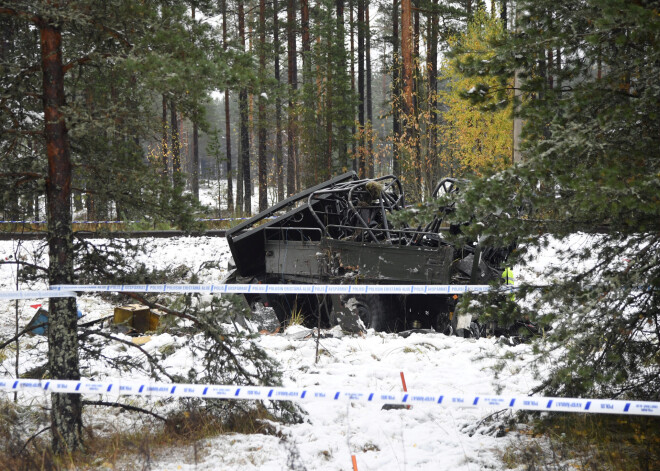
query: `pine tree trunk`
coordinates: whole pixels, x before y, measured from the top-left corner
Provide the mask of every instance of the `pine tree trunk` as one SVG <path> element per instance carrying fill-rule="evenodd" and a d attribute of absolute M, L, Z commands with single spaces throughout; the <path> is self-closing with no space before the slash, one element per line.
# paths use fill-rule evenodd
<path fill-rule="evenodd" d="M 287 39 L 288 71 L 289 98 L 288 103 L 288 133 L 287 137 L 288 143 L 287 168 L 287 193 L 289 196 L 295 194 L 296 182 L 296 160 L 295 155 L 296 151 L 295 138 L 296 131 L 295 120 L 295 93 L 297 89 L 297 69 L 296 46 L 296 5 L 295 0 L 288 0 L 287 9 Z"/>
<path fill-rule="evenodd" d="M 266 103 L 264 95 L 265 91 L 262 87 L 262 91 L 258 98 L 258 163 L 259 199 L 258 203 L 260 212 L 268 208 L 267 194 L 267 170 L 266 147 Z M 265 13 L 265 0 L 259 0 L 259 74 L 262 79 L 261 83 L 265 83 L 266 65 Z"/>
<path fill-rule="evenodd" d="M 420 58 L 420 27 L 419 0 L 413 0 L 414 17 L 413 40 L 413 111 L 413 121 L 415 124 L 411 129 L 411 135 L 413 136 L 415 148 L 414 155 L 414 176 L 413 180 L 414 184 L 414 191 L 413 196 L 420 200 L 422 197 L 422 191 L 424 187 L 423 176 L 421 133 L 419 126 L 420 108 L 419 96 L 420 90 L 419 84 L 420 78 L 419 68 Z"/>
<path fill-rule="evenodd" d="M 352 96 L 355 96 L 355 52 L 354 37 L 355 33 L 354 10 L 354 0 L 349 0 L 350 46 L 350 62 L 351 88 Z M 352 111 L 352 118 L 353 124 L 351 128 L 352 133 L 351 148 L 353 157 L 352 162 L 353 171 L 358 172 L 358 167 L 357 144 L 355 137 L 356 136 L 355 115 L 355 108 Z"/>
<path fill-rule="evenodd" d="M 193 150 L 192 160 L 191 167 L 192 165 L 191 178 L 191 190 L 193 197 L 195 201 L 199 202 L 199 183 L 200 173 L 199 150 L 199 144 L 198 125 L 196 121 L 196 113 L 193 117 L 193 139 Z"/>
<path fill-rule="evenodd" d="M 325 113 L 326 117 L 326 131 L 327 145 L 325 151 L 326 155 L 325 164 L 324 180 L 329 179 L 332 175 L 333 134 L 333 95 L 332 91 L 333 83 L 333 73 L 331 61 L 331 54 L 333 39 L 331 32 L 328 36 L 328 50 L 326 67 L 327 71 L 327 78 L 326 82 L 327 86 L 326 93 Z"/>
<path fill-rule="evenodd" d="M 48 277 L 50 285 L 73 283 L 73 245 L 71 203 L 71 186 L 72 168 L 68 134 L 62 110 L 65 104 L 64 71 L 62 62 L 61 31 L 56 27 L 44 22 L 39 25 L 40 33 L 45 131 L 48 163 L 48 176 L 46 182 L 48 213 L 48 232 L 49 260 Z M 76 298 L 52 298 L 49 303 L 48 354 L 48 365 L 51 378 L 76 380 L 80 378 L 79 367 L 76 304 Z M 52 394 L 51 429 L 54 452 L 58 454 L 72 453 L 82 449 L 82 407 L 81 396 L 73 394 Z"/>
<path fill-rule="evenodd" d="M 313 84 L 314 78 L 312 74 L 311 42 L 310 37 L 309 0 L 300 0 L 301 10 L 301 38 L 302 58 L 303 76 L 302 80 L 303 84 L 303 105 L 304 109 L 309 110 L 313 108 L 315 104 L 309 100 L 309 94 L 305 92 L 305 86 Z M 302 174 L 304 167 L 303 161 L 311 156 L 305 154 L 305 146 L 301 146 L 297 156 L 297 167 Z M 296 191 L 300 191 L 303 179 L 303 175 L 298 175 L 299 178 L 296 181 Z"/>
<path fill-rule="evenodd" d="M 359 144 L 359 178 L 365 178 L 367 174 L 364 151 L 365 143 L 364 137 L 365 113 L 365 96 L 364 92 L 365 84 L 364 54 L 365 50 L 365 24 L 364 6 L 365 0 L 358 0 L 358 23 L 357 27 L 358 31 L 358 92 L 358 124 L 359 128 L 358 132 L 361 137 Z"/>
<path fill-rule="evenodd" d="M 275 55 L 274 60 L 274 71 L 277 84 L 277 92 L 275 96 L 276 124 L 276 167 L 277 189 L 277 195 L 278 201 L 284 200 L 284 180 L 283 157 L 282 128 L 282 109 L 280 93 L 281 89 L 280 62 L 279 22 L 278 21 L 279 7 L 278 0 L 273 0 L 273 42 Z"/>
<path fill-rule="evenodd" d="M 393 150 L 392 171 L 395 176 L 399 177 L 401 173 L 400 164 L 400 157 L 397 144 L 399 142 L 401 133 L 400 120 L 400 100 L 401 96 L 400 77 L 400 69 L 399 24 L 399 0 L 393 0 L 392 13 L 392 28 L 393 32 L 392 41 L 393 50 L 392 55 L 392 96 L 391 96 L 393 115 L 393 120 L 392 125 L 394 141 Z"/>
<path fill-rule="evenodd" d="M 371 52 L 371 34 L 370 25 L 369 4 L 369 0 L 365 0 L 365 17 L 366 39 L 366 100 L 367 122 L 367 128 L 370 132 L 366 135 L 367 143 L 367 176 L 370 178 L 374 178 L 374 166 L 373 143 L 372 135 L 373 131 L 373 117 L 372 94 L 372 75 Z"/>
<path fill-rule="evenodd" d="M 167 102 L 167 98 L 163 93 L 162 98 L 162 159 L 161 163 L 163 175 L 164 180 L 169 180 L 169 161 L 168 129 Z"/>
<path fill-rule="evenodd" d="M 507 6 L 507 1 L 509 0 L 501 0 L 500 3 L 500 17 L 502 21 L 503 27 L 506 30 L 508 27 Z"/>
<path fill-rule="evenodd" d="M 231 137 L 231 124 L 230 117 L 229 94 L 229 89 L 225 87 L 224 96 L 225 120 L 226 159 L 227 197 L 227 207 L 229 212 L 231 213 L 234 207 L 233 192 L 233 179 L 232 160 Z M 223 49 L 227 51 L 227 0 L 222 0 L 222 12 L 223 20 L 222 24 L 223 38 Z"/>
<path fill-rule="evenodd" d="M 170 117 L 172 148 L 172 164 L 173 180 L 175 185 L 181 180 L 181 162 L 180 153 L 181 145 L 179 128 L 176 107 L 174 100 L 170 100 Z"/>
<path fill-rule="evenodd" d="M 340 62 L 340 70 L 345 71 L 347 65 L 343 55 L 345 48 L 345 36 L 344 13 L 344 0 L 336 0 L 337 30 L 337 36 L 336 43 L 341 47 L 342 53 L 342 59 Z M 338 147 L 338 161 L 340 167 L 345 165 L 348 166 L 347 157 L 347 143 L 345 135 L 346 135 L 347 128 L 343 123 L 339 125 L 338 135 L 339 137 Z"/>
<path fill-rule="evenodd" d="M 249 136 L 247 126 L 248 115 L 247 104 L 247 91 L 244 87 L 239 90 L 239 149 L 237 167 L 238 167 L 237 176 L 237 197 L 236 208 L 239 213 L 243 214 L 245 205 L 245 194 L 250 191 L 245 186 L 245 178 L 246 154 L 248 158 L 247 166 L 249 175 Z M 243 0 L 238 0 L 238 31 L 241 44 L 241 49 L 244 53 L 246 49 L 245 36 L 245 17 Z"/>
<path fill-rule="evenodd" d="M 412 114 L 413 103 L 412 49 L 411 14 L 411 0 L 402 0 L 401 7 L 402 11 L 401 16 L 401 45 L 403 85 L 403 97 L 402 110 L 404 115 L 403 119 L 407 121 Z"/>
<path fill-rule="evenodd" d="M 192 157 L 191 170 L 190 174 L 191 180 L 191 190 L 193 197 L 196 202 L 199 202 L 199 176 L 200 178 L 199 151 L 198 146 L 199 142 L 197 118 L 197 113 L 193 113 L 192 119 L 193 123 L 193 134 Z M 196 9 L 194 5 L 192 7 L 192 20 L 195 21 L 195 17 Z"/>
<path fill-rule="evenodd" d="M 428 65 L 428 77 L 429 83 L 428 88 L 430 113 L 429 126 L 429 164 L 431 168 L 428 177 L 429 183 L 433 184 L 438 177 L 437 146 L 437 122 L 438 118 L 437 109 L 438 105 L 437 98 L 437 48 L 439 29 L 439 19 L 437 10 L 438 6 L 438 0 L 432 0 L 432 12 L 430 18 L 430 24 L 428 30 L 428 41 L 429 47 L 427 59 Z"/>

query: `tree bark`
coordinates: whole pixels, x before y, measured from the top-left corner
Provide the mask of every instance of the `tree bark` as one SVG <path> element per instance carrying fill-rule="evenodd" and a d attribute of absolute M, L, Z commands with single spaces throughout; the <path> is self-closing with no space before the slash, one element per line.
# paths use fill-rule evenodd
<path fill-rule="evenodd" d="M 259 211 L 263 211 L 268 208 L 267 193 L 267 170 L 266 147 L 266 100 L 264 96 L 265 91 L 262 87 L 258 100 L 258 171 L 259 193 L 258 199 Z M 259 74 L 262 85 L 265 81 L 266 64 L 265 13 L 265 0 L 259 0 Z"/>
<path fill-rule="evenodd" d="M 237 196 L 236 209 L 243 214 L 245 203 L 245 193 L 249 191 L 245 186 L 245 159 L 247 154 L 248 159 L 247 166 L 249 175 L 249 133 L 247 128 L 248 124 L 247 95 L 247 91 L 245 88 L 239 89 L 239 149 L 237 167 L 238 167 L 237 176 Z M 243 0 L 238 0 L 238 31 L 241 44 L 241 52 L 246 53 L 245 30 L 245 19 L 244 4 Z"/>
<path fill-rule="evenodd" d="M 233 192 L 233 178 L 232 161 L 231 138 L 231 124 L 230 117 L 229 94 L 229 89 L 225 87 L 224 96 L 225 120 L 226 159 L 227 187 L 227 203 L 228 211 L 232 212 L 234 207 Z M 223 49 L 227 51 L 227 0 L 222 0 L 222 10 L 223 20 L 222 24 L 223 38 Z"/>
<path fill-rule="evenodd" d="M 333 40 L 332 33 L 328 34 L 328 50 L 326 66 L 327 70 L 326 87 L 326 101 L 325 105 L 326 111 L 326 131 L 327 145 L 325 151 L 326 152 L 324 179 L 326 180 L 332 177 L 333 133 L 333 76 L 331 52 Z"/>
<path fill-rule="evenodd" d="M 509 0 L 501 0 L 500 3 L 500 18 L 502 21 L 503 27 L 505 30 L 508 28 L 507 5 L 507 1 Z"/>
<path fill-rule="evenodd" d="M 62 60 L 62 38 L 60 29 L 43 21 L 40 27 L 41 62 L 43 77 L 43 96 L 48 168 L 46 187 L 48 210 L 48 231 L 49 261 L 48 276 L 50 285 L 69 284 L 74 282 L 71 200 L 71 184 L 72 170 L 68 133 L 62 109 L 65 104 L 64 75 Z M 51 377 L 55 379 L 80 380 L 77 327 L 76 298 L 52 298 L 49 303 L 48 354 L 48 364 Z M 82 449 L 82 405 L 80 396 L 72 394 L 52 394 L 51 423 L 53 449 L 56 454 L 72 453 Z"/>
<path fill-rule="evenodd" d="M 273 0 L 273 44 L 275 56 L 274 59 L 274 67 L 275 79 L 277 83 L 277 92 L 275 96 L 276 124 L 276 165 L 277 193 L 278 201 L 284 200 L 284 180 L 283 157 L 282 128 L 282 109 L 280 93 L 281 88 L 280 65 L 279 23 L 278 20 L 279 7 L 278 0 Z"/>
<path fill-rule="evenodd" d="M 193 116 L 193 151 L 192 160 L 191 167 L 192 165 L 191 180 L 191 190 L 193 197 L 195 201 L 199 202 L 199 183 L 200 173 L 199 150 L 199 140 L 197 118 L 197 112 Z"/>
<path fill-rule="evenodd" d="M 337 36 L 336 43 L 341 47 L 342 53 L 342 58 L 340 62 L 340 71 L 346 71 L 346 66 L 347 66 L 344 54 L 345 48 L 345 36 L 344 13 L 344 0 L 336 0 L 337 30 Z M 342 120 L 340 122 L 338 136 L 338 158 L 339 166 L 341 167 L 345 165 L 348 166 L 347 157 L 347 150 L 348 152 L 346 136 L 347 127 Z"/>
<path fill-rule="evenodd" d="M 287 194 L 290 196 L 295 193 L 296 183 L 296 159 L 295 155 L 296 151 L 295 138 L 296 133 L 295 118 L 295 93 L 297 89 L 297 69 L 296 46 L 296 5 L 295 0 L 288 0 L 287 9 L 287 40 L 288 74 L 289 95 L 288 106 L 288 134 L 287 138 L 288 142 L 287 169 Z"/>
<path fill-rule="evenodd" d="M 172 152 L 172 164 L 173 180 L 175 184 L 181 179 L 181 162 L 180 153 L 181 145 L 179 128 L 176 107 L 173 98 L 170 102 L 170 120 L 171 130 Z"/>
<path fill-rule="evenodd" d="M 401 173 L 400 166 L 400 157 L 397 145 L 400 139 L 401 132 L 400 121 L 400 100 L 401 96 L 400 75 L 400 69 L 401 65 L 399 51 L 400 47 L 399 42 L 399 0 L 393 0 L 392 13 L 392 28 L 393 32 L 392 41 L 393 50 L 392 55 L 392 96 L 391 96 L 393 115 L 392 121 L 394 142 L 393 149 L 392 171 L 395 176 L 399 177 Z"/>
<path fill-rule="evenodd" d="M 412 48 L 411 15 L 411 0 L 401 0 L 401 7 L 402 11 L 401 18 L 401 52 L 403 64 L 403 104 L 403 109 L 404 119 L 408 120 L 412 114 L 413 104 Z"/>
<path fill-rule="evenodd" d="M 358 93 L 358 124 L 359 128 L 358 133 L 361 136 L 359 144 L 359 178 L 365 178 L 367 174 L 364 149 L 365 145 L 364 133 L 365 117 L 365 93 L 364 95 L 365 81 L 364 55 L 365 49 L 365 21 L 364 6 L 365 0 L 358 0 L 358 23 L 357 27 L 358 31 Z"/>
<path fill-rule="evenodd" d="M 193 135 L 191 173 L 190 171 L 191 183 L 191 192 L 195 201 L 199 203 L 199 179 L 200 175 L 199 154 L 198 143 L 199 145 L 197 114 L 196 112 L 192 114 Z M 192 20 L 195 21 L 196 11 L 195 5 L 193 3 L 192 10 Z"/>
<path fill-rule="evenodd" d="M 429 47 L 427 59 L 429 84 L 428 87 L 430 116 L 429 123 L 429 165 L 432 167 L 437 167 L 437 122 L 438 118 L 437 87 L 437 69 L 438 65 L 437 56 L 437 47 L 439 31 L 438 0 L 432 0 L 432 11 L 430 17 L 430 24 L 428 30 L 428 41 Z M 432 168 L 429 173 L 430 184 L 438 177 L 436 169 Z"/>
<path fill-rule="evenodd" d="M 349 0 L 349 15 L 350 37 L 350 63 L 351 85 L 351 95 L 355 96 L 355 50 L 354 37 L 355 33 L 354 10 L 354 0 Z M 352 118 L 353 124 L 351 128 L 352 136 L 351 145 L 352 157 L 353 155 L 352 164 L 353 169 L 356 173 L 358 170 L 357 143 L 355 138 L 356 134 L 355 117 L 355 110 L 353 107 L 352 114 Z"/>
<path fill-rule="evenodd" d="M 310 95 L 306 91 L 306 86 L 310 86 L 315 82 L 312 73 L 311 43 L 310 34 L 309 5 L 309 0 L 300 0 L 301 14 L 301 46 L 303 74 L 302 80 L 303 86 L 302 98 L 303 104 L 303 109 L 308 110 L 313 109 L 316 104 L 310 99 Z M 300 173 L 306 168 L 302 161 L 311 157 L 305 153 L 309 150 L 307 146 L 301 146 L 297 155 L 297 167 Z M 302 175 L 298 175 L 299 178 L 296 181 L 296 191 L 301 190 Z M 304 118 L 304 111 L 302 115 Z"/>
<path fill-rule="evenodd" d="M 167 98 L 163 93 L 162 98 L 162 160 L 161 165 L 162 167 L 163 177 L 165 180 L 169 180 L 169 161 L 168 129 L 167 104 Z"/>
<path fill-rule="evenodd" d="M 371 52 L 371 34 L 370 25 L 369 4 L 369 0 L 365 0 L 365 9 L 366 47 L 366 101 L 367 123 L 368 134 L 366 135 L 367 143 L 367 174 L 369 178 L 374 178 L 374 167 L 373 144 L 372 136 L 373 130 L 372 86 L 372 75 Z"/>

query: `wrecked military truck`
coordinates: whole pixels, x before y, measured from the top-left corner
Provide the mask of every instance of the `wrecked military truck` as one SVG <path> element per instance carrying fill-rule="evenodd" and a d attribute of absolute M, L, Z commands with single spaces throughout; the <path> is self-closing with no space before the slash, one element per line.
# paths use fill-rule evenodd
<path fill-rule="evenodd" d="M 488 249 L 469 244 L 458 248 L 446 241 L 446 233 L 460 229 L 444 222 L 442 212 L 424 227 L 414 228 L 392 222 L 392 214 L 405 208 L 405 196 L 401 182 L 392 175 L 373 179 L 359 179 L 355 172 L 348 172 L 290 197 L 228 231 L 227 238 L 235 268 L 226 282 L 270 284 L 484 284 L 500 277 L 508 253 L 507 249 Z M 479 327 L 467 316 L 454 315 L 457 296 L 446 295 L 332 294 L 245 294 L 251 308 L 262 307 L 273 310 L 280 324 L 285 326 L 294 316 L 309 327 L 329 327 L 339 324 L 344 330 L 355 331 L 365 327 L 381 331 L 397 332 L 415 329 L 430 329 L 448 334 L 455 333 L 466 336 L 479 336 Z M 458 190 L 454 179 L 444 179 L 436 186 L 433 196 Z"/>

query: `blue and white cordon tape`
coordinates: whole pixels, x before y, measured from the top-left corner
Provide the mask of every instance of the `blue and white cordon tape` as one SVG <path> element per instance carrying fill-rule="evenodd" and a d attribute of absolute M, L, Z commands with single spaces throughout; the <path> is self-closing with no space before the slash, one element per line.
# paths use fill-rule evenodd
<path fill-rule="evenodd" d="M 74 219 L 73 224 L 120 224 L 133 223 L 148 222 L 146 221 L 105 220 L 83 220 L 75 221 Z M 46 224 L 47 220 L 0 220 L 0 224 Z M 198 222 L 230 221 L 247 220 L 251 218 L 245 217 L 236 218 L 231 217 L 229 218 L 198 218 L 194 220 Z M 271 217 L 266 219 L 272 219 Z"/>
<path fill-rule="evenodd" d="M 190 397 L 216 399 L 312 402 L 316 401 L 333 402 L 343 401 L 381 404 L 421 405 L 455 407 L 494 408 L 554 412 L 570 412 L 660 416 L 660 403 L 656 402 L 595 399 L 535 397 L 525 396 L 463 395 L 418 392 L 395 392 L 322 389 L 221 385 L 205 385 L 145 382 L 66 380 L 17 380 L 3 377 L 0 381 L 0 391 L 11 392 L 19 391 L 32 392 L 86 394 L 129 395 L 152 397 Z"/>
<path fill-rule="evenodd" d="M 0 291 L 0 299 L 32 299 L 56 297 L 75 297 L 76 293 L 89 292 L 172 293 L 232 294 L 383 294 L 459 294 L 471 292 L 484 292 L 494 289 L 488 285 L 362 285 L 340 284 L 170 284 L 146 284 L 144 285 L 54 285 L 47 291 Z M 510 286 L 496 288 L 504 293 L 516 289 Z"/>

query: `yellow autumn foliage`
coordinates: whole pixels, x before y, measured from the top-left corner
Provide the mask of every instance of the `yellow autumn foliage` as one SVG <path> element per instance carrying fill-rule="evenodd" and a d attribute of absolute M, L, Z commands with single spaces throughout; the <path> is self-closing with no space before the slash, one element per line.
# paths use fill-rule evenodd
<path fill-rule="evenodd" d="M 447 108 L 443 113 L 439 132 L 442 145 L 439 157 L 445 165 L 458 169 L 458 173 L 481 175 L 486 168 L 501 169 L 511 165 L 513 144 L 512 139 L 513 125 L 511 104 L 505 108 L 497 111 L 484 111 L 482 104 L 474 105 L 460 95 L 475 89 L 479 83 L 494 87 L 499 85 L 496 78 L 487 76 L 469 77 L 462 73 L 459 66 L 459 60 L 465 60 L 465 53 L 461 58 L 445 59 L 440 68 L 440 80 L 445 81 L 446 86 L 438 92 L 438 101 Z M 494 55 L 488 43 L 489 40 L 502 34 L 502 26 L 498 18 L 492 18 L 486 13 L 480 10 L 469 24 L 466 32 L 459 36 L 450 39 L 450 46 L 454 46 L 460 41 L 466 54 L 479 61 L 487 61 Z"/>

